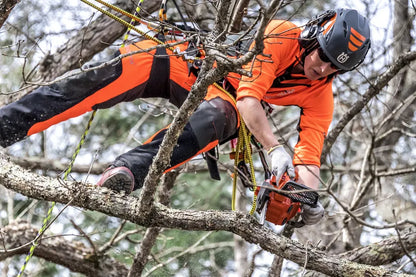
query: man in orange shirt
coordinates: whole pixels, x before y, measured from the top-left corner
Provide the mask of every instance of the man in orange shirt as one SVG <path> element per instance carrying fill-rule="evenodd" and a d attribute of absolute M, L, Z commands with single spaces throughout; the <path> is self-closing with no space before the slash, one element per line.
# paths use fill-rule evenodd
<path fill-rule="evenodd" d="M 231 74 L 225 79 L 236 89 L 237 105 L 227 96 L 213 86 L 209 87 L 205 99 L 196 110 L 185 127 L 172 154 L 169 170 L 178 166 L 195 156 L 235 137 L 239 126 L 237 108 L 250 131 L 268 152 L 271 162 L 271 172 L 279 179 L 285 171 L 294 178 L 296 168 L 300 182 L 312 188 L 317 188 L 319 181 L 320 156 L 324 139 L 332 119 L 333 107 L 332 80 L 336 75 L 356 68 L 363 60 L 370 47 L 370 33 L 368 21 L 355 10 L 340 9 L 328 11 L 314 18 L 302 29 L 290 22 L 277 20 L 271 22 L 265 32 L 263 57 L 246 68 L 254 73 L 252 77 L 242 77 Z M 108 108 L 120 102 L 149 97 L 164 97 L 177 106 L 182 104 L 196 78 L 188 72 L 188 65 L 165 48 L 157 48 L 149 53 L 143 51 L 124 57 L 119 61 L 106 67 L 93 70 L 37 90 L 17 101 L 0 109 L 0 145 L 5 147 L 30 135 L 41 131 L 54 124 L 94 109 Z M 145 144 L 119 156 L 104 173 L 98 184 L 119 191 L 130 191 L 140 188 L 167 129 L 163 129 L 148 140 Z M 283 106 L 296 105 L 302 109 L 299 124 L 299 140 L 295 147 L 293 159 L 278 142 L 269 125 L 260 101 Z M 314 208 L 303 206 L 303 219 L 306 224 L 316 224 L 325 212 L 321 204 Z M 154 47 L 155 42 L 143 41 L 120 49 L 121 55 Z"/>
<path fill-rule="evenodd" d="M 274 21 L 267 27 L 264 54 L 269 55 L 271 59 L 263 58 L 263 62 L 255 62 L 253 70 L 253 77 L 242 77 L 237 90 L 237 106 L 241 116 L 250 131 L 268 152 L 271 162 L 271 169 L 278 181 L 283 173 L 287 172 L 290 177 L 295 177 L 295 170 L 298 174 L 298 182 L 315 189 L 319 186 L 320 158 L 325 136 L 332 120 L 333 106 L 332 79 L 338 74 L 355 69 L 364 59 L 370 47 L 370 31 L 367 19 L 354 10 L 339 9 L 334 11 L 327 11 L 309 22 L 304 30 L 300 30 L 293 23 L 285 21 Z M 260 101 L 282 106 L 295 105 L 301 107 L 301 113 L 298 125 L 299 133 L 299 140 L 295 147 L 293 158 L 287 153 L 274 135 L 268 122 Z M 303 208 L 302 220 L 307 224 L 316 224 L 324 214 L 323 206 L 319 202 L 315 209 L 305 204 Z"/>

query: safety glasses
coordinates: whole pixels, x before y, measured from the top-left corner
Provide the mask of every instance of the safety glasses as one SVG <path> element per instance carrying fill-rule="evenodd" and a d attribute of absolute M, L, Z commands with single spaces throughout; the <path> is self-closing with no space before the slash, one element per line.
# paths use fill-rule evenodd
<path fill-rule="evenodd" d="M 317 48 L 319 57 L 323 62 L 328 63 L 328 62 L 331 63 L 331 68 L 335 70 L 341 70 L 335 65 L 334 65 L 324 52 L 322 48 L 320 47 Z"/>

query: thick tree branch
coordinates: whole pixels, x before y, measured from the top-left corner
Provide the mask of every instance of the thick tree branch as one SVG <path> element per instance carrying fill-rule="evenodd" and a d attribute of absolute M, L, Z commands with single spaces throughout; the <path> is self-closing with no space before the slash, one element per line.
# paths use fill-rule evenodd
<path fill-rule="evenodd" d="M 173 149 L 177 142 L 179 136 L 193 112 L 205 96 L 208 86 L 219 80 L 222 76 L 218 69 L 219 68 L 213 69 L 214 59 L 208 54 L 202 65 L 201 70 L 196 81 L 193 85 L 189 93 L 187 98 L 180 108 L 165 135 L 158 152 L 151 166 L 148 174 L 144 182 L 140 197 L 140 202 L 138 209 L 140 213 L 148 214 L 151 212 L 155 193 L 159 179 L 162 174 L 168 166 Z M 226 16 L 226 11 L 228 11 L 230 3 L 227 1 L 220 1 L 219 6 L 219 11 L 225 14 L 217 15 L 217 20 L 212 32 L 207 37 L 213 39 L 218 39 L 217 35 L 223 31 L 222 24 L 219 18 L 226 18 L 220 16 Z"/>
<path fill-rule="evenodd" d="M 305 255 L 308 254 L 308 262 L 306 268 L 324 273 L 330 276 L 364 276 L 365 272 L 378 276 L 389 273 L 393 276 L 399 275 L 379 267 L 362 265 L 337 256 L 332 256 L 315 249 L 308 249 L 300 243 L 280 236 L 269 229 L 261 225 L 251 216 L 235 212 L 205 211 L 197 211 L 169 209 L 160 205 L 155 205 L 149 213 L 140 213 L 138 199 L 131 196 L 124 196 L 108 190 L 88 185 L 84 185 L 74 182 L 67 182 L 63 185 L 57 180 L 35 174 L 21 168 L 8 161 L 4 155 L 0 154 L 0 183 L 9 189 L 13 190 L 31 198 L 67 203 L 72 200 L 73 205 L 86 209 L 95 210 L 113 216 L 125 219 L 137 224 L 148 227 L 163 227 L 187 230 L 223 230 L 231 232 L 240 236 L 250 243 L 258 244 L 265 250 L 301 265 L 305 264 Z M 408 251 L 413 251 L 416 247 L 413 243 L 414 239 L 402 239 Z M 402 251 L 400 246 L 397 242 L 398 251 Z M 78 195 L 77 199 L 73 199 L 74 195 Z M 407 241 L 412 242 L 407 245 Z"/>
<path fill-rule="evenodd" d="M 20 0 L 1 0 L 0 3 L 0 28 L 2 27 L 4 23 L 7 19 L 10 13 L 15 6 L 19 1 Z"/>
<path fill-rule="evenodd" d="M 232 16 L 231 24 L 230 28 L 230 32 L 239 32 L 241 29 L 243 18 L 246 12 L 247 12 L 247 8 L 249 4 L 250 1 L 248 0 L 237 0 L 237 2 L 238 2 L 234 13 Z"/>
<path fill-rule="evenodd" d="M 88 276 L 94 277 L 99 276 L 126 276 L 128 271 L 124 265 L 106 255 L 98 257 L 93 255 L 93 250 L 82 243 L 78 241 L 72 241 L 61 236 L 54 236 L 52 237 L 44 237 L 39 245 L 35 248 L 34 255 L 38 257 L 66 267 L 72 271 L 82 273 Z M 0 230 L 2 236 L 0 237 L 2 246 L 0 252 L 0 260 L 3 261 L 7 258 L 16 255 L 22 255 L 27 254 L 31 245 L 29 242 L 36 237 L 38 230 L 26 222 L 20 221 L 13 222 Z M 3 249 L 4 245 L 8 249 Z M 27 246 L 21 247 L 23 245 Z"/>
<path fill-rule="evenodd" d="M 415 250 L 416 244 L 416 231 L 410 231 L 407 233 L 400 235 L 400 239 L 398 236 L 393 236 L 385 239 L 377 243 L 371 244 L 367 246 L 354 249 L 354 250 L 343 253 L 338 256 L 341 258 L 346 258 L 349 260 L 365 264 L 370 264 L 375 266 L 380 265 L 385 265 L 391 263 L 404 256 L 404 251 L 401 246 L 399 240 L 401 240 L 406 248 Z"/>

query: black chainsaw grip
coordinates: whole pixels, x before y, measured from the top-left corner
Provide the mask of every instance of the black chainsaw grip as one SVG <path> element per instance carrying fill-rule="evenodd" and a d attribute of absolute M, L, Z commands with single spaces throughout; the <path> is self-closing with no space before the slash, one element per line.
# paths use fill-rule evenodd
<path fill-rule="evenodd" d="M 295 228 L 301 228 L 305 226 L 306 225 L 302 218 L 298 221 L 289 221 L 288 223 Z M 317 203 L 315 204 L 302 204 L 304 205 L 308 205 L 312 207 L 313 208 L 317 207 L 318 206 Z"/>

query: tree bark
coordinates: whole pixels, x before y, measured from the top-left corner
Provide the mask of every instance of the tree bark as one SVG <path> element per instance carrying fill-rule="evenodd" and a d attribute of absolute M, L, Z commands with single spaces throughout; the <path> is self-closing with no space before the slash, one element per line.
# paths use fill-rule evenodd
<path fill-rule="evenodd" d="M 231 232 L 240 236 L 248 242 L 257 244 L 265 250 L 301 265 L 306 264 L 307 269 L 314 270 L 332 276 L 365 276 L 365 274 L 399 276 L 399 274 L 380 267 L 360 264 L 335 255 L 328 255 L 324 252 L 280 236 L 276 234 L 271 230 L 261 225 L 252 217 L 246 214 L 235 212 L 205 211 L 198 211 L 170 209 L 160 205 L 154 205 L 150 212 L 140 213 L 138 199 L 133 197 L 121 195 L 105 189 L 73 182 L 67 182 L 63 185 L 57 180 L 35 174 L 21 168 L 8 161 L 4 155 L 0 154 L 0 183 L 7 188 L 13 190 L 31 198 L 62 203 L 67 203 L 71 201 L 71 205 L 86 209 L 95 210 L 109 215 L 118 217 L 146 227 L 162 227 L 189 230 L 223 230 Z M 402 236 L 402 242 L 408 251 L 416 250 L 416 233 L 413 232 Z M 382 246 L 378 253 L 367 252 L 362 255 L 370 255 L 373 262 L 378 261 L 379 253 L 385 251 Z M 395 247 L 395 251 L 404 253 L 400 245 L 396 243 L 388 246 Z M 384 245 L 383 241 L 378 245 Z"/>
<path fill-rule="evenodd" d="M 1 0 L 0 3 L 0 28 L 2 27 L 4 23 L 7 19 L 10 13 L 15 6 L 19 1 L 20 0 Z"/>
<path fill-rule="evenodd" d="M 230 32 L 232 32 L 236 33 L 241 31 L 242 24 L 243 22 L 243 18 L 246 12 L 247 12 L 247 8 L 249 4 L 250 1 L 248 0 L 236 0 L 237 2 L 235 11 L 233 15 L 232 14 L 232 19 L 230 25 Z"/>
<path fill-rule="evenodd" d="M 78 241 L 71 241 L 63 237 L 57 236 L 45 237 L 40 242 L 40 244 L 35 248 L 34 255 L 38 257 L 63 266 L 74 272 L 84 273 L 87 276 L 112 276 L 117 277 L 122 276 L 126 276 L 128 271 L 125 266 L 112 258 L 106 255 L 99 256 L 95 255 L 93 250 L 82 243 Z M 0 260 L 3 261 L 9 257 L 27 254 L 32 244 L 30 243 L 36 236 L 39 230 L 27 223 L 22 221 L 15 221 L 0 230 L 2 250 L 0 250 Z"/>

